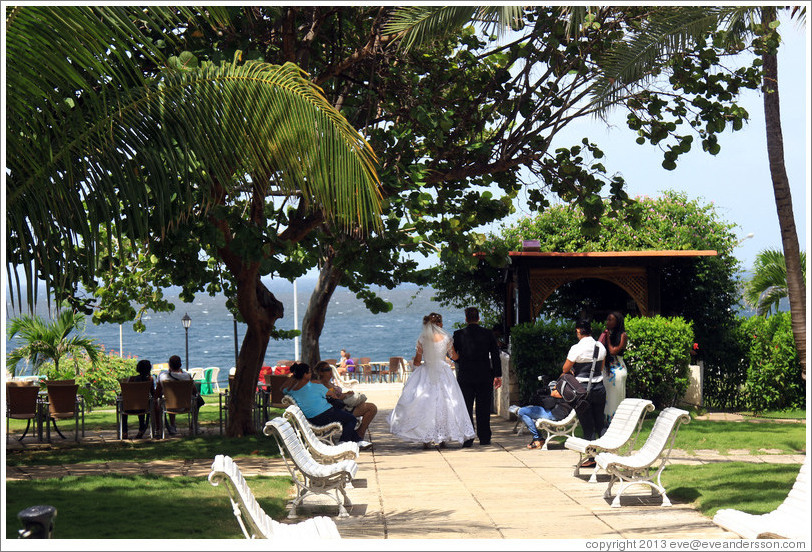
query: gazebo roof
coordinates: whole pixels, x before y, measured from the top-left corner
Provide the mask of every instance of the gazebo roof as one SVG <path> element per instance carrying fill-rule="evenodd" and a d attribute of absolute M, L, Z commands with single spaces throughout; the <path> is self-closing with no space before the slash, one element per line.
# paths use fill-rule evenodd
<path fill-rule="evenodd" d="M 527 257 L 541 259 L 565 259 L 586 258 L 599 259 L 603 258 L 620 259 L 670 258 L 676 258 L 710 256 L 718 256 L 717 250 L 655 250 L 621 251 L 577 252 L 545 252 L 529 250 L 522 251 L 512 251 L 507 254 L 511 257 Z"/>

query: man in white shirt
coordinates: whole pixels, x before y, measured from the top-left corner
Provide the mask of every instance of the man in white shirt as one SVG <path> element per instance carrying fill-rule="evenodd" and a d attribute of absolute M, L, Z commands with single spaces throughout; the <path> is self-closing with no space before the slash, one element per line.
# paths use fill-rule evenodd
<path fill-rule="evenodd" d="M 586 400 L 589 404 L 590 408 L 578 416 L 584 432 L 584 439 L 593 440 L 603 434 L 604 418 L 603 412 L 606 399 L 606 392 L 602 381 L 604 360 L 606 356 L 606 350 L 603 344 L 595 340 L 591 334 L 591 325 L 590 321 L 583 319 L 576 322 L 576 335 L 580 341 L 571 347 L 562 369 L 563 373 L 571 372 L 586 388 L 590 383 L 590 373 L 592 369 L 592 361 L 597 346 L 597 358 L 591 380 L 591 388 Z"/>

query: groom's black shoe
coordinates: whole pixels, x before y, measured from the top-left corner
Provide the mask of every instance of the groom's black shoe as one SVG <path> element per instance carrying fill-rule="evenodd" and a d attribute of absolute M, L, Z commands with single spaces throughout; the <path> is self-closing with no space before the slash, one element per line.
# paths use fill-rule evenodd
<path fill-rule="evenodd" d="M 480 446 L 486 446 L 491 444 L 491 441 L 489 440 L 485 440 L 487 441 L 480 441 Z"/>
<path fill-rule="evenodd" d="M 465 440 L 462 445 L 463 448 L 468 448 L 472 447 L 473 443 L 473 439 L 468 439 L 470 440 Z"/>

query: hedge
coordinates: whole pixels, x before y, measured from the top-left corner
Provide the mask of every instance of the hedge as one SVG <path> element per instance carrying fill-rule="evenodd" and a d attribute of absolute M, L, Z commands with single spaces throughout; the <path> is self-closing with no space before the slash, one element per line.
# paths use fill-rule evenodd
<path fill-rule="evenodd" d="M 655 317 L 626 318 L 625 323 L 629 340 L 624 359 L 629 370 L 627 381 L 627 397 L 643 397 L 653 401 L 658 408 L 671 405 L 675 396 L 680 397 L 685 393 L 688 383 L 687 371 L 693 339 L 692 325 L 680 317 L 671 318 Z M 542 320 L 537 322 L 517 325 L 511 329 L 511 351 L 522 403 L 526 401 L 539 384 L 537 376 L 542 376 L 546 382 L 558 377 L 570 347 L 576 342 L 574 322 L 555 320 Z M 602 324 L 593 324 L 593 332 L 597 337 L 603 329 Z"/>

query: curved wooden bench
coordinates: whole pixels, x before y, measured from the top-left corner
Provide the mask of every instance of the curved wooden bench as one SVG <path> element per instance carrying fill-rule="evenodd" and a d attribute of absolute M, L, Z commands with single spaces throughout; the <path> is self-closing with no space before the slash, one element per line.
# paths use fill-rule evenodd
<path fill-rule="evenodd" d="M 269 517 L 258 503 L 238 467 L 229 456 L 217 455 L 214 459 L 208 479 L 213 486 L 217 486 L 222 482 L 227 490 L 234 514 L 246 538 L 251 540 L 256 538 L 289 540 L 340 539 L 341 537 L 334 521 L 326 516 L 315 517 L 295 524 L 282 524 Z"/>
<path fill-rule="evenodd" d="M 568 415 L 562 420 L 556 421 L 540 418 L 535 421 L 536 426 L 538 430 L 544 432 L 544 443 L 541 450 L 548 450 L 548 444 L 552 438 L 560 437 L 569 438 L 574 437 L 574 431 L 578 424 L 577 414 L 573 408 Z"/>
<path fill-rule="evenodd" d="M 809 541 L 810 535 L 810 520 L 812 516 L 810 509 L 810 477 L 809 456 L 807 455 L 800 469 L 799 473 L 793 486 L 784 502 L 773 511 L 760 515 L 751 514 L 733 509 L 720 509 L 713 518 L 714 523 L 745 538 L 751 539 L 764 538 L 783 538 Z"/>
<path fill-rule="evenodd" d="M 326 444 L 335 445 L 338 438 L 343 433 L 343 428 L 340 422 L 332 422 L 323 426 L 318 426 L 313 424 L 308 421 L 311 429 L 318 439 Z M 292 405 L 298 406 L 293 398 L 285 393 L 281 403 L 283 407 L 288 407 Z"/>
<path fill-rule="evenodd" d="M 580 457 L 572 475 L 579 476 L 581 465 L 586 458 L 595 456 L 601 452 L 616 452 L 628 445 L 628 453 L 632 452 L 647 412 L 651 412 L 655 409 L 653 403 L 647 399 L 626 398 L 618 406 L 609 426 L 603 436 L 591 441 L 577 437 L 569 437 L 564 444 L 565 448 L 578 452 Z M 597 463 L 589 480 L 590 483 L 596 483 L 598 468 Z"/>
<path fill-rule="evenodd" d="M 611 507 L 620 507 L 620 497 L 628 487 L 638 484 L 649 485 L 653 497 L 658 493 L 662 496 L 662 506 L 672 506 L 660 479 L 675 441 L 678 428 L 681 424 L 690 422 L 689 412 L 673 407 L 665 408 L 659 415 L 645 443 L 640 449 L 627 456 L 623 456 L 609 452 L 599 453 L 595 458 L 597 465 L 612 476 L 603 498 L 609 498 L 614 481 L 620 481 L 620 486 Z"/>
<path fill-rule="evenodd" d="M 267 422 L 264 430 L 266 434 L 271 435 L 276 439 L 281 455 L 297 487 L 297 497 L 293 500 L 288 517 L 295 519 L 297 506 L 308 496 L 312 494 L 324 494 L 335 499 L 339 507 L 339 517 L 349 517 L 346 507 L 352 505 L 345 488 L 351 481 L 357 472 L 358 466 L 354 460 L 341 460 L 335 463 L 325 465 L 317 462 L 305 447 L 289 422 L 280 416 Z M 335 495 L 330 495 L 330 491 L 335 491 Z"/>
<path fill-rule="evenodd" d="M 289 405 L 282 416 L 289 421 L 297 432 L 301 440 L 316 461 L 323 463 L 333 463 L 345 459 L 356 460 L 359 455 L 359 446 L 357 442 L 342 442 L 335 445 L 326 444 L 320 440 L 314 432 L 311 425 L 301 410 L 297 405 Z M 270 434 L 266 423 L 265 434 Z"/>

